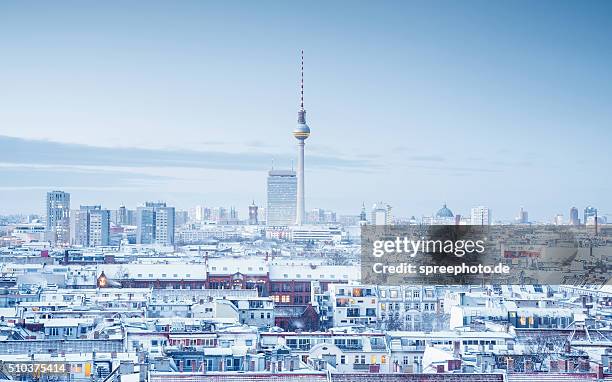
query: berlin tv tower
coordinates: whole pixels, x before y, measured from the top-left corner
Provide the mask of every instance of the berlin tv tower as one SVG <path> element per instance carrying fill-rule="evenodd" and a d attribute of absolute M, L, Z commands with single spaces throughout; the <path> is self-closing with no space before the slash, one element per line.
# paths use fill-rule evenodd
<path fill-rule="evenodd" d="M 298 112 L 298 125 L 293 131 L 293 135 L 298 141 L 298 152 L 297 175 L 297 186 L 296 225 L 302 225 L 305 217 L 305 199 L 304 164 L 304 155 L 305 141 L 310 135 L 310 129 L 306 123 L 304 104 L 304 68 L 303 49 L 301 52 L 301 75 L 300 98 L 300 109 Z"/>

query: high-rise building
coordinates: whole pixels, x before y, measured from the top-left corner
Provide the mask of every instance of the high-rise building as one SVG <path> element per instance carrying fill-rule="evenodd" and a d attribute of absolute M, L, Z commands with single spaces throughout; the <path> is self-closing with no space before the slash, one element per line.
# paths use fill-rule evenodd
<path fill-rule="evenodd" d="M 307 215 L 308 219 L 307 218 L 308 223 L 314 224 L 323 223 L 325 222 L 325 210 L 324 210 L 320 208 L 315 208 L 310 211 Z"/>
<path fill-rule="evenodd" d="M 519 213 L 519 214 L 516 219 L 518 224 L 528 224 L 529 222 L 528 211 L 524 210 L 523 206 L 522 208 L 521 206 Z"/>
<path fill-rule="evenodd" d="M 174 245 L 175 223 L 175 207 L 167 207 L 164 202 L 164 207 L 157 207 L 154 209 L 155 217 L 155 243 L 163 245 Z"/>
<path fill-rule="evenodd" d="M 251 205 L 250 204 L 248 208 L 249 214 L 249 219 L 248 221 L 249 225 L 257 225 L 258 223 L 258 207 L 253 201 Z"/>
<path fill-rule="evenodd" d="M 374 225 L 391 225 L 393 221 L 392 214 L 391 215 L 392 208 L 390 205 L 380 202 L 373 205 L 371 216 L 371 223 Z"/>
<path fill-rule="evenodd" d="M 212 210 L 202 205 L 196 205 L 190 212 L 190 220 L 194 220 L 198 222 L 202 222 L 204 221 L 211 220 L 212 218 Z"/>
<path fill-rule="evenodd" d="M 580 225 L 579 212 L 577 208 L 575 207 L 571 207 L 569 215 L 569 224 L 575 226 Z"/>
<path fill-rule="evenodd" d="M 128 225 L 128 211 L 125 206 L 121 205 L 117 211 L 117 213 L 116 224 L 120 226 L 127 225 Z"/>
<path fill-rule="evenodd" d="M 73 211 L 74 217 L 74 243 L 80 245 L 88 247 L 101 246 L 106 246 L 110 244 L 110 211 L 102 209 L 100 205 L 86 206 L 82 205 L 79 210 Z"/>
<path fill-rule="evenodd" d="M 592 206 L 586 206 L 584 210 L 584 224 L 595 224 L 595 222 L 597 215 L 597 208 L 596 208 Z"/>
<path fill-rule="evenodd" d="M 178 210 L 180 211 L 175 211 L 175 223 L 176 227 L 186 225 L 189 220 L 189 216 L 188 211 L 184 210 Z"/>
<path fill-rule="evenodd" d="M 110 243 L 110 211 L 107 209 L 102 209 L 91 210 L 89 212 L 88 241 L 88 246 L 92 247 L 99 246 L 108 246 Z"/>
<path fill-rule="evenodd" d="M 470 221 L 470 225 L 491 225 L 491 210 L 484 206 L 479 206 L 471 208 Z"/>
<path fill-rule="evenodd" d="M 212 209 L 211 214 L 211 220 L 215 221 L 218 224 L 223 224 L 227 222 L 228 220 L 228 212 L 226 208 L 224 207 L 216 207 Z"/>
<path fill-rule="evenodd" d="M 288 170 L 270 170 L 268 174 L 267 183 L 267 203 L 266 214 L 267 212 L 266 223 L 269 226 L 288 226 L 296 223 L 297 183 L 296 172 Z"/>
<path fill-rule="evenodd" d="M 238 213 L 235 207 L 231 205 L 230 209 L 228 221 L 231 224 L 237 224 L 238 220 Z"/>
<path fill-rule="evenodd" d="M 98 206 L 87 206 L 81 205 L 79 209 L 71 211 L 71 243 L 77 245 L 88 246 L 88 241 L 89 209 L 100 208 L 102 207 Z"/>
<path fill-rule="evenodd" d="M 563 214 L 556 214 L 553 220 L 554 225 L 564 225 L 564 218 Z"/>
<path fill-rule="evenodd" d="M 68 244 L 70 241 L 70 194 L 62 191 L 53 191 L 47 193 L 46 202 L 46 229 L 49 241 L 55 244 Z"/>
<path fill-rule="evenodd" d="M 175 221 L 175 207 L 168 207 L 164 202 L 146 202 L 144 206 L 138 207 L 137 212 L 137 229 L 136 242 L 139 244 L 153 244 L 174 245 Z"/>
<path fill-rule="evenodd" d="M 304 159 L 305 140 L 310 136 L 310 129 L 306 122 L 304 104 L 304 69 L 303 65 L 304 61 L 303 56 L 303 51 L 302 49 L 301 64 L 301 76 L 300 99 L 300 109 L 298 113 L 298 126 L 293 130 L 293 135 L 298 141 L 298 152 L 297 175 L 297 193 L 296 214 L 295 225 L 302 225 L 305 219 L 305 194 Z"/>
<path fill-rule="evenodd" d="M 193 220 L 199 221 L 200 222 L 204 220 L 204 207 L 200 205 L 196 205 L 194 209 L 193 218 Z"/>
<path fill-rule="evenodd" d="M 336 212 L 328 210 L 327 210 L 325 211 L 324 212 L 324 222 L 327 223 L 336 223 L 337 221 L 337 216 Z"/>
<path fill-rule="evenodd" d="M 137 207 L 137 214 L 136 221 L 137 225 L 136 242 L 138 244 L 151 244 L 155 243 L 155 212 L 153 208 L 145 206 Z"/>

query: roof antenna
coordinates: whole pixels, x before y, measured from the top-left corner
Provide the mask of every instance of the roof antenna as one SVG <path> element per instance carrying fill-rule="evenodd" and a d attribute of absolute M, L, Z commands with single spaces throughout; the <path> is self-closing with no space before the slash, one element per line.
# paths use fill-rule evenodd
<path fill-rule="evenodd" d="M 304 111 L 304 51 L 302 48 L 301 53 L 301 79 L 300 98 L 300 110 Z"/>

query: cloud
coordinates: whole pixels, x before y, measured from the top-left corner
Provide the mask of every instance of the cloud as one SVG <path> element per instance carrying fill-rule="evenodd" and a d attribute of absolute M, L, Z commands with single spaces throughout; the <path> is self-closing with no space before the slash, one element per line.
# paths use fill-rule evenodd
<path fill-rule="evenodd" d="M 419 162 L 443 162 L 447 160 L 443 157 L 438 155 L 413 155 L 408 158 L 408 159 L 412 161 Z"/>
<path fill-rule="evenodd" d="M 119 167 L 173 167 L 257 171 L 261 171 L 269 168 L 273 158 L 278 163 L 289 163 L 296 158 L 294 154 L 271 154 L 255 152 L 232 153 L 228 152 L 167 149 L 151 149 L 116 147 L 101 147 L 97 146 L 0 136 L 0 162 L 20 164 L 100 166 Z M 308 166 L 315 168 L 346 170 L 366 169 L 373 164 L 363 159 L 355 159 L 343 158 L 332 155 L 308 155 L 307 160 Z"/>
<path fill-rule="evenodd" d="M 2 181 L 1 190 L 15 190 L 61 188 L 108 190 L 127 189 L 137 189 L 158 185 L 167 181 L 168 177 L 123 170 L 115 170 L 97 167 L 69 166 L 8 164 L 0 162 L 0 177 Z"/>

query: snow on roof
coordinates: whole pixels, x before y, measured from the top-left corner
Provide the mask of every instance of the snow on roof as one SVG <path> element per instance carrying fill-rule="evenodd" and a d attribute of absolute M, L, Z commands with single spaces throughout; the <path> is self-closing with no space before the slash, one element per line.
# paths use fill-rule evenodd
<path fill-rule="evenodd" d="M 130 263 L 126 265 L 118 264 L 102 264 L 97 266 L 97 273 L 101 274 L 102 270 L 109 279 L 117 278 L 122 278 L 122 273 L 127 273 L 129 278 L 140 279 L 162 279 L 166 280 L 195 279 L 205 279 L 207 272 L 205 264 L 176 263 L 168 264 L 163 263 L 149 264 Z"/>
<path fill-rule="evenodd" d="M 225 355 L 228 356 L 233 354 L 233 352 L 231 348 L 223 348 L 218 347 L 214 348 L 204 348 L 204 354 L 207 355 L 217 356 L 221 356 Z"/>
<path fill-rule="evenodd" d="M 359 280 L 361 276 L 361 271 L 360 266 L 352 265 L 345 266 L 341 265 L 334 266 L 330 265 L 270 265 L 270 279 L 274 280 L 295 279 L 332 281 L 337 280 L 345 281 L 354 280 Z"/>
<path fill-rule="evenodd" d="M 0 317 L 8 318 L 17 317 L 16 308 L 12 307 L 14 308 L 0 308 Z"/>
<path fill-rule="evenodd" d="M 208 258 L 208 272 L 211 274 L 224 274 L 222 275 L 239 273 L 247 275 L 265 275 L 268 271 L 268 266 L 266 263 L 265 258 L 259 257 L 225 257 L 221 258 Z"/>
<path fill-rule="evenodd" d="M 79 324 L 92 325 L 94 321 L 93 318 L 51 318 L 47 319 L 41 319 L 40 322 L 46 327 L 75 327 L 79 325 Z"/>
<path fill-rule="evenodd" d="M 431 347 L 426 347 L 423 355 L 422 362 L 424 372 L 428 372 L 427 368 L 433 364 L 438 364 L 450 360 L 454 360 L 455 358 L 452 353 L 437 348 Z"/>
<path fill-rule="evenodd" d="M 387 336 L 394 338 L 404 338 L 427 339 L 429 340 L 434 339 L 451 339 L 481 338 L 504 338 L 508 339 L 515 338 L 512 334 L 504 332 L 486 331 L 439 331 L 435 332 L 413 331 L 387 331 Z"/>

